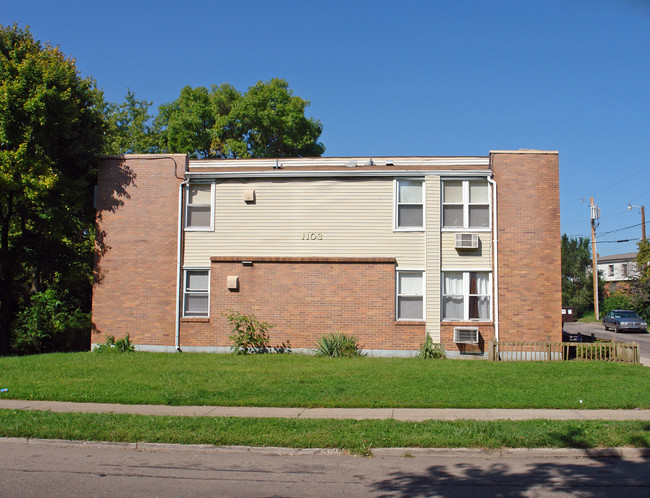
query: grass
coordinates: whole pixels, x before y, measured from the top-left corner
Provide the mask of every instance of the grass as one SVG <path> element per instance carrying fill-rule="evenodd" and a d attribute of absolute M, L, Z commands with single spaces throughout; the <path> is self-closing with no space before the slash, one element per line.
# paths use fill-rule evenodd
<path fill-rule="evenodd" d="M 592 312 L 587 312 L 580 318 L 577 321 L 584 323 L 588 323 L 597 322 L 600 320 L 596 320 L 594 311 L 590 311 Z"/>
<path fill-rule="evenodd" d="M 87 352 L 0 358 L 0 387 L 9 389 L 0 398 L 134 404 L 306 407 L 444 407 L 467 408 L 650 408 L 650 376 L 643 366 L 600 362 L 558 362 L 492 363 L 484 361 L 433 361 L 391 358 L 321 358 L 298 355 L 273 355 L 157 354 L 153 353 L 101 354 Z"/>
<path fill-rule="evenodd" d="M 120 442 L 144 442 L 163 443 L 292 447 L 299 448 L 338 448 L 361 454 L 370 454 L 372 448 L 393 447 L 434 447 L 452 448 L 457 447 L 490 448 L 512 447 L 541 448 L 650 447 L 650 423 L 642 421 L 560 421 L 540 420 L 518 421 L 447 421 L 401 422 L 393 420 L 331 420 L 146 416 L 110 414 L 55 413 L 38 411 L 0 410 L 0 437 L 17 437 Z"/>

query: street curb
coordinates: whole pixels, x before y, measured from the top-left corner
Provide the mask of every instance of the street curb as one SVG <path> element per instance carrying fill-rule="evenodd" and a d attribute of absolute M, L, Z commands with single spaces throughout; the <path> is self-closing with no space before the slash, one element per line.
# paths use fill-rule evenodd
<path fill-rule="evenodd" d="M 514 458 L 567 459 L 588 458 L 592 459 L 613 458 L 635 459 L 650 458 L 650 448 L 617 447 L 611 448 L 505 448 L 490 449 L 478 448 L 419 448 L 398 447 L 394 448 L 373 448 L 369 456 L 381 458 L 386 457 L 413 458 L 423 457 L 456 458 L 482 456 L 488 458 Z M 138 451 L 187 451 L 197 453 L 214 453 L 251 454 L 274 456 L 312 456 L 316 455 L 335 456 L 350 455 L 350 451 L 333 448 L 296 448 L 274 447 L 232 446 L 217 446 L 205 444 L 188 444 L 113 442 L 49 439 L 15 438 L 0 438 L 0 441 L 18 444 L 61 447 L 80 447 L 119 448 Z"/>

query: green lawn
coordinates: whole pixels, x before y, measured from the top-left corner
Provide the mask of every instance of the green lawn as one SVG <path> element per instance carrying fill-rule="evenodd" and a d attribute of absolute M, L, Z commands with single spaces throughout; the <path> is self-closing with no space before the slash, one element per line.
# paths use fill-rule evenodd
<path fill-rule="evenodd" d="M 478 408 L 650 408 L 650 371 L 643 366 L 597 362 L 552 362 L 492 363 L 485 361 L 468 361 L 368 358 L 346 359 L 319 358 L 301 355 L 257 355 L 245 356 L 206 354 L 156 354 L 152 353 L 100 354 L 89 352 L 0 358 L 0 387 L 9 389 L 0 398 L 141 404 L 306 407 L 443 407 Z"/>
<path fill-rule="evenodd" d="M 515 447 L 534 448 L 584 448 L 629 446 L 638 447 L 650 447 L 650 423 L 640 421 L 613 422 L 609 421 L 555 421 L 545 420 L 484 422 L 467 420 L 451 421 L 403 422 L 392 420 L 333 420 L 183 417 L 99 414 L 59 413 L 34 411 L 0 410 L 0 437 L 20 437 L 98 441 L 261 446 L 273 446 L 303 448 L 339 448 L 362 454 L 369 454 L 373 448 L 390 447 L 442 447 L 447 448 L 462 447 L 485 448 Z"/>
<path fill-rule="evenodd" d="M 592 311 L 584 314 L 578 321 L 584 323 L 588 323 L 597 322 L 600 320 L 596 320 L 594 311 Z"/>

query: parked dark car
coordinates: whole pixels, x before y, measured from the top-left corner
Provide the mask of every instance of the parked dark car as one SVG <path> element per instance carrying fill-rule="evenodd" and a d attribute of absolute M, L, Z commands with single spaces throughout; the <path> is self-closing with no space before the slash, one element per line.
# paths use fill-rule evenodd
<path fill-rule="evenodd" d="M 613 329 L 615 332 L 626 331 L 647 331 L 647 323 L 633 311 L 629 310 L 611 310 L 603 319 L 603 323 L 605 330 Z"/>

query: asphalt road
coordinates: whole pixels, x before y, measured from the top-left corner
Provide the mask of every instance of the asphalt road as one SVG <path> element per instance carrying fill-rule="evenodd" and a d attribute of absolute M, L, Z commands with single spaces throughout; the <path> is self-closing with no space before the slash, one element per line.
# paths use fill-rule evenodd
<path fill-rule="evenodd" d="M 624 457 L 582 457 L 572 454 L 526 451 L 508 456 L 476 450 L 447 451 L 440 454 L 414 455 L 362 457 L 337 454 L 296 455 L 264 454 L 261 450 L 246 452 L 190 447 L 136 449 L 132 447 L 92 443 L 72 443 L 0 439 L 0 496 L 154 496 L 158 497 L 179 496 L 436 496 L 648 496 L 650 492 L 650 466 L 647 458 L 637 454 Z"/>
<path fill-rule="evenodd" d="M 569 333 L 574 334 L 580 333 L 588 335 L 594 333 L 599 338 L 612 340 L 614 338 L 618 341 L 633 343 L 634 342 L 638 343 L 641 357 L 650 359 L 650 333 L 632 332 L 622 332 L 616 333 L 612 331 L 605 331 L 602 322 L 585 323 L 577 322 L 568 322 L 563 324 L 564 330 Z"/>

